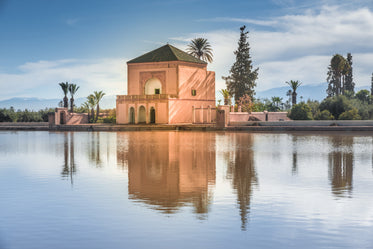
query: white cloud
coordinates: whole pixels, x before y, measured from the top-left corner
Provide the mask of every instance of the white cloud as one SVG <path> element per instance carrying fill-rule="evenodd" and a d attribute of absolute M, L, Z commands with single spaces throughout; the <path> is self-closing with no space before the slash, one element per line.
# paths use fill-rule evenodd
<path fill-rule="evenodd" d="M 239 22 L 247 25 L 250 31 L 249 40 L 254 67 L 259 67 L 259 78 L 257 82 L 257 90 L 263 90 L 284 85 L 284 82 L 292 79 L 301 81 L 305 84 L 318 84 L 326 81 L 327 68 L 333 55 L 339 53 L 345 56 L 349 52 L 353 54 L 354 70 L 354 79 L 357 86 L 364 86 L 369 84 L 373 66 L 373 31 L 373 12 L 369 9 L 364 7 L 356 9 L 350 8 L 349 9 L 333 6 L 322 6 L 319 10 L 313 9 L 306 9 L 302 14 L 281 16 L 255 22 L 250 19 L 228 18 L 217 18 L 210 21 L 233 22 Z M 209 40 L 214 50 L 214 61 L 209 68 L 216 71 L 217 89 L 225 88 L 225 84 L 221 79 L 221 75 L 227 75 L 235 59 L 233 53 L 237 48 L 237 43 L 239 36 L 238 26 L 236 31 L 216 30 L 204 33 L 192 34 L 182 38 L 178 38 L 178 41 L 187 42 L 196 37 L 204 37 Z M 278 1 L 282 3 L 291 5 L 292 1 Z M 271 30 L 266 27 L 260 28 L 260 24 L 266 26 L 271 25 Z"/>
<path fill-rule="evenodd" d="M 321 6 L 323 7 L 305 9 L 301 14 L 281 16 L 258 20 L 243 18 L 216 18 L 209 21 L 235 22 L 239 24 L 236 30 L 213 30 L 208 32 L 187 34 L 181 37 L 170 38 L 175 46 L 185 49 L 190 40 L 197 37 L 204 37 L 209 40 L 214 50 L 214 62 L 207 67 L 216 72 L 216 90 L 225 88 L 225 83 L 221 77 L 229 75 L 229 70 L 235 59 L 233 51 L 237 49 L 237 44 L 239 36 L 239 28 L 240 24 L 246 24 L 250 30 L 249 39 L 254 68 L 259 67 L 259 78 L 257 82 L 257 91 L 285 85 L 285 81 L 294 80 L 300 80 L 304 85 L 322 83 L 326 81 L 327 67 L 332 56 L 337 53 L 345 55 L 349 52 L 353 54 L 354 78 L 357 87 L 369 85 L 373 68 L 373 12 L 365 7 L 347 9 L 333 6 Z M 85 96 L 95 90 L 103 90 L 107 95 L 124 94 L 126 90 L 126 68 L 125 59 L 113 58 L 92 60 L 70 59 L 51 61 L 28 62 L 18 68 L 21 73 L 0 73 L 0 86 L 5 86 L 11 82 L 15 87 L 1 87 L 0 100 L 15 96 L 28 97 L 43 93 L 43 98 L 60 97 L 60 94 L 57 83 L 63 81 L 73 82 L 81 86 L 79 96 Z M 292 1 L 285 0 L 278 2 L 291 5 Z"/>
<path fill-rule="evenodd" d="M 15 73 L 11 74 L 5 73 L 0 73 L 0 84 L 2 90 L 0 94 L 0 99 L 5 99 L 11 96 L 29 97 L 52 98 L 60 97 L 61 93 L 59 88 L 58 83 L 67 81 L 79 85 L 80 89 L 77 93 L 78 97 L 82 97 L 87 96 L 95 90 L 102 90 L 108 95 L 124 94 L 126 91 L 126 59 L 110 58 L 103 59 L 91 60 L 65 59 L 67 60 L 48 61 L 28 62 L 18 67 L 20 73 Z M 15 87 L 6 87 L 10 83 Z M 44 91 L 38 91 L 34 89 L 41 89 Z"/>
<path fill-rule="evenodd" d="M 259 20 L 244 18 L 239 18 L 221 17 L 217 17 L 219 18 L 201 19 L 197 21 L 206 22 L 236 22 L 250 24 L 258 25 L 263 26 L 271 26 L 276 24 L 278 22 L 274 20 Z"/>

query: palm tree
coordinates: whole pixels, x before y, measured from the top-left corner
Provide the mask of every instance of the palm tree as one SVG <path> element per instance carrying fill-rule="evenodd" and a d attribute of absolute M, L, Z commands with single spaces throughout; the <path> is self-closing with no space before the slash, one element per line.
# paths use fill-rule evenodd
<path fill-rule="evenodd" d="M 80 87 L 75 84 L 69 84 L 68 90 L 69 90 L 71 96 L 70 100 L 71 108 L 71 113 L 73 113 L 74 99 L 74 97 L 73 99 L 75 93 L 76 93 L 79 88 Z"/>
<path fill-rule="evenodd" d="M 210 44 L 207 40 L 208 39 L 200 38 L 196 38 L 192 40 L 187 49 L 188 53 L 196 57 L 201 60 L 212 63 L 211 62 L 213 61 L 212 56 L 213 58 L 212 50 Z"/>
<path fill-rule="evenodd" d="M 90 106 L 88 102 L 88 100 L 82 104 L 81 107 L 83 112 L 88 112 L 88 120 L 90 120 L 90 112 L 89 114 L 90 110 Z"/>
<path fill-rule="evenodd" d="M 226 89 L 221 89 L 220 92 L 223 96 L 224 98 L 224 105 L 229 105 L 230 99 L 231 98 L 230 95 L 229 91 Z"/>
<path fill-rule="evenodd" d="M 95 116 L 94 109 L 97 103 L 96 102 L 95 96 L 92 94 L 90 94 L 87 98 L 87 103 L 89 107 L 91 110 L 91 117 L 89 117 L 89 119 L 92 123 L 95 119 Z"/>
<path fill-rule="evenodd" d="M 297 90 L 299 86 L 301 86 L 302 83 L 298 82 L 300 81 L 295 81 L 291 80 L 290 82 L 286 82 L 286 84 L 287 84 L 291 87 L 292 91 L 292 104 L 293 106 L 296 105 L 296 99 L 297 95 L 296 90 Z"/>
<path fill-rule="evenodd" d="M 279 107 L 282 102 L 282 98 L 274 96 L 274 97 L 271 98 L 272 102 L 272 103 L 274 106 L 276 110 L 276 111 L 280 110 L 280 107 Z"/>
<path fill-rule="evenodd" d="M 67 96 L 69 88 L 69 83 L 67 82 L 62 82 L 58 84 L 61 86 L 61 87 L 64 93 L 64 97 L 63 100 L 64 104 L 64 108 L 68 108 L 68 100 Z"/>
<path fill-rule="evenodd" d="M 96 117 L 95 121 L 97 122 L 99 114 L 99 103 L 104 95 L 106 94 L 102 92 L 104 91 L 96 92 L 98 91 L 94 91 L 94 96 L 97 106 L 96 105 L 97 110 L 96 113 Z"/>

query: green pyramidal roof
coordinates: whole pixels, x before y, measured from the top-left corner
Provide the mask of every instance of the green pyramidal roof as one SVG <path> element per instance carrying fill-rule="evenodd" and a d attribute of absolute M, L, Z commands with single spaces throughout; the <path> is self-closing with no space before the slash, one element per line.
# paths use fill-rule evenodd
<path fill-rule="evenodd" d="M 206 62 L 199 59 L 179 49 L 168 44 L 145 54 L 129 61 L 126 63 L 138 63 L 155 62 L 176 61 L 181 61 L 190 62 L 194 63 L 207 64 Z"/>

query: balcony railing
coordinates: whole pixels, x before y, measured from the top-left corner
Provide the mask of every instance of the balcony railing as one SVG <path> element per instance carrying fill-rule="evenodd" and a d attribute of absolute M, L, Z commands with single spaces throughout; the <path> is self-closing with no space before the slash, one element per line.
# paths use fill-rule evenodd
<path fill-rule="evenodd" d="M 152 95 L 117 95 L 117 100 L 131 101 L 146 100 L 153 100 L 164 99 L 177 98 L 177 95 L 171 94 L 156 94 Z"/>

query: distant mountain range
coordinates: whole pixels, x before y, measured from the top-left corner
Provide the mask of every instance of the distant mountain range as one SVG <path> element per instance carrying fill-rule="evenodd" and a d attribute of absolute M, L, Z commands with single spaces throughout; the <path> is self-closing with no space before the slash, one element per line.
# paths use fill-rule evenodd
<path fill-rule="evenodd" d="M 25 109 L 38 111 L 37 110 L 48 108 L 56 108 L 62 99 L 51 99 L 29 98 L 22 98 L 18 97 L 0 101 L 0 108 L 8 108 L 13 107 L 17 110 L 19 109 L 23 110 Z M 303 85 L 299 87 L 298 91 L 298 101 L 300 101 L 301 96 L 304 101 L 309 100 L 307 99 L 322 101 L 326 96 L 327 83 L 324 83 L 316 85 Z M 290 87 L 286 86 L 274 88 L 264 91 L 256 91 L 256 98 L 264 99 L 265 98 L 271 99 L 271 97 L 275 96 L 283 98 L 283 101 L 286 101 L 289 97 L 285 96 Z M 104 109 L 108 109 L 115 108 L 116 104 L 116 95 L 109 95 L 108 96 L 104 96 L 100 103 L 100 107 Z M 77 98 L 75 101 L 76 106 L 79 106 L 86 101 L 86 98 Z M 358 91 L 364 89 L 370 90 L 370 86 L 365 86 L 361 87 L 357 87 L 354 91 Z M 223 98 L 219 91 L 216 91 L 216 100 L 223 99 Z"/>
<path fill-rule="evenodd" d="M 27 109 L 36 111 L 41 109 L 50 108 L 56 108 L 62 99 L 51 99 L 31 98 L 25 98 L 17 97 L 0 101 L 0 108 L 8 108 L 12 107 L 16 110 L 20 109 L 21 110 Z M 107 109 L 115 108 L 116 102 L 116 95 L 110 95 L 103 97 L 100 103 L 100 108 Z M 79 106 L 86 101 L 86 98 L 77 98 L 74 105 Z"/>

